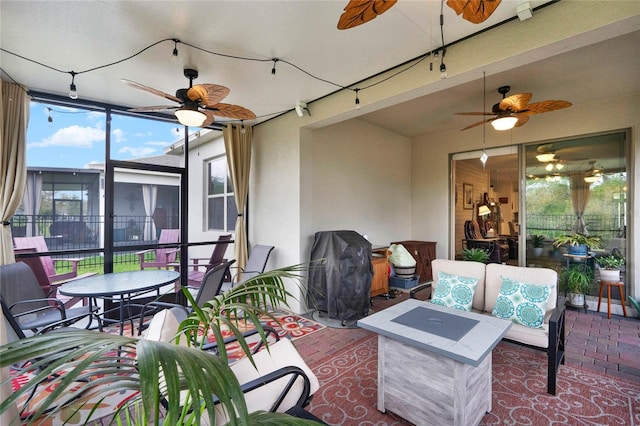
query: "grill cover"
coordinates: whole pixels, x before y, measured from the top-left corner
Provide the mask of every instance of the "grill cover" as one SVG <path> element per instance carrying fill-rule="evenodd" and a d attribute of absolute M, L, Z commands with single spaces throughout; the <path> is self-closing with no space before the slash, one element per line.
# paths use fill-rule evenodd
<path fill-rule="evenodd" d="M 307 300 L 309 306 L 323 312 L 327 312 L 329 318 L 346 321 L 354 321 L 368 315 L 370 303 L 370 288 L 373 272 L 371 261 L 371 243 L 355 231 L 344 231 L 327 231 L 317 232 L 311 252 L 311 260 L 316 261 L 320 259 L 324 259 L 323 263 L 317 262 L 313 263 L 309 274 Z"/>

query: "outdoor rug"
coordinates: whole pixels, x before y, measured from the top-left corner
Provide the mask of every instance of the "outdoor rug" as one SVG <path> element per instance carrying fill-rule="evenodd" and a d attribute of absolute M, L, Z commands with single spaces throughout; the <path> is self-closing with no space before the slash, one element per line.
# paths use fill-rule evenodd
<path fill-rule="evenodd" d="M 493 368 L 492 411 L 483 417 L 480 425 L 623 425 L 640 426 L 640 384 L 605 375 L 601 375 L 575 367 L 561 366 L 557 383 L 557 396 L 546 394 L 546 355 L 526 352 L 501 341 L 493 352 Z M 320 381 L 320 389 L 315 393 L 309 411 L 330 425 L 372 425 L 383 426 L 411 424 L 392 414 L 377 411 L 377 336 L 369 336 L 329 358 L 310 366 Z M 428 424 L 438 424 L 431 419 Z"/>

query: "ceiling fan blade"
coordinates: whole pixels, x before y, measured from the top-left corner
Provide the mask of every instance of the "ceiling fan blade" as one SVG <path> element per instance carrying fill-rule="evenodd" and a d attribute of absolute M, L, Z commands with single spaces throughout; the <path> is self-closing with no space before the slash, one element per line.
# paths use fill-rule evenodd
<path fill-rule="evenodd" d="M 213 106 L 217 104 L 229 95 L 230 89 L 224 86 L 212 84 L 198 84 L 187 90 L 187 96 L 191 101 L 198 102 L 203 105 L 208 106 Z"/>
<path fill-rule="evenodd" d="M 525 113 L 515 113 L 511 115 L 515 117 L 518 119 L 514 127 L 518 127 L 522 126 L 528 122 L 529 120 L 529 115 L 528 115 Z"/>
<path fill-rule="evenodd" d="M 220 117 L 239 119 L 243 120 L 246 119 L 255 119 L 256 117 L 254 113 L 248 109 L 241 106 L 223 103 L 218 103 L 218 104 L 204 108 L 206 114 L 207 111 L 212 113 L 214 115 Z"/>
<path fill-rule="evenodd" d="M 350 0 L 340 17 L 337 28 L 341 30 L 352 28 L 372 20 L 381 14 L 385 12 L 395 4 L 398 0 Z"/>
<path fill-rule="evenodd" d="M 447 5 L 455 11 L 457 15 L 462 14 L 462 18 L 475 24 L 478 24 L 486 20 L 495 10 L 501 2 L 501 0 L 447 0 Z"/>
<path fill-rule="evenodd" d="M 206 115 L 206 118 L 201 127 L 206 127 L 212 124 L 215 120 L 215 118 L 212 111 L 206 110 L 201 111 Z"/>
<path fill-rule="evenodd" d="M 143 85 L 139 83 L 124 79 L 120 79 L 125 83 L 134 88 L 145 91 L 150 93 L 178 103 L 182 103 L 182 100 L 174 96 L 153 88 Z"/>
<path fill-rule="evenodd" d="M 500 110 L 510 112 L 519 112 L 524 110 L 529 109 L 528 103 L 532 96 L 532 93 L 523 93 L 517 94 L 502 99 L 499 105 Z"/>
<path fill-rule="evenodd" d="M 561 100 L 545 100 L 528 105 L 523 113 L 530 115 L 542 113 L 561 109 L 570 107 L 573 104 L 569 102 Z"/>
<path fill-rule="evenodd" d="M 145 107 L 142 107 L 129 109 L 126 111 L 133 112 L 156 112 L 171 111 L 175 110 L 179 108 L 179 106 L 149 106 Z"/>
<path fill-rule="evenodd" d="M 485 123 L 493 121 L 496 118 L 494 117 L 491 118 L 477 122 L 464 128 L 460 129 L 461 131 L 476 127 L 484 124 Z"/>
<path fill-rule="evenodd" d="M 471 116 L 480 115 L 496 115 L 495 113 L 491 112 L 457 112 L 454 114 L 459 115 L 473 115 Z"/>

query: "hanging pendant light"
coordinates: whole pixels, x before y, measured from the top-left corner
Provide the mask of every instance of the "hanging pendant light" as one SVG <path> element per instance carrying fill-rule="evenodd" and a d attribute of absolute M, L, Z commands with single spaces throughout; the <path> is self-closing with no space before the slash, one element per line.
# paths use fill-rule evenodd
<path fill-rule="evenodd" d="M 485 168 L 486 162 L 489 158 L 487 154 L 485 149 L 486 145 L 486 122 L 483 122 L 482 128 L 483 130 L 483 152 L 480 158 L 483 166 L 483 171 Z M 483 71 L 483 104 L 482 108 L 484 112 L 486 101 L 486 73 L 487 72 Z"/>

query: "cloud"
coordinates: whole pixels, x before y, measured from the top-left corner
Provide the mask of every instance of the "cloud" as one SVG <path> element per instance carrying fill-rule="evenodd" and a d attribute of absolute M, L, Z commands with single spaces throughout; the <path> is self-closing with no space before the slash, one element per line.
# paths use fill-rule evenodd
<path fill-rule="evenodd" d="M 105 139 L 105 134 L 104 130 L 88 127 L 83 127 L 75 125 L 60 129 L 50 137 L 37 142 L 28 143 L 28 147 L 33 147 L 38 148 L 54 146 L 63 147 L 86 148 L 92 148 L 95 143 L 102 143 Z"/>
<path fill-rule="evenodd" d="M 121 143 L 127 140 L 127 139 L 123 130 L 118 128 L 112 131 L 113 139 L 114 143 Z"/>
<path fill-rule="evenodd" d="M 157 151 L 155 148 L 143 147 L 134 147 L 129 146 L 118 149 L 118 153 L 123 154 L 129 154 L 133 158 L 137 158 L 149 156 Z"/>
<path fill-rule="evenodd" d="M 146 142 L 145 145 L 156 146 L 165 147 L 171 144 L 165 141 L 148 141 L 150 142 Z"/>
<path fill-rule="evenodd" d="M 153 132 L 149 131 L 145 132 L 137 132 L 133 135 L 136 137 L 151 137 L 153 134 Z"/>

